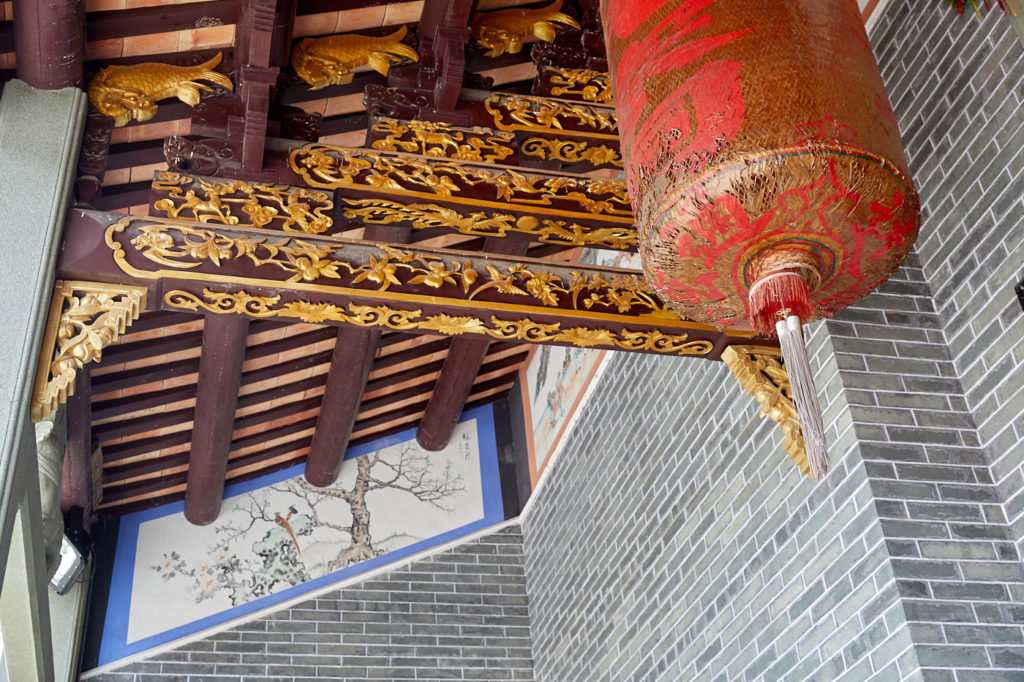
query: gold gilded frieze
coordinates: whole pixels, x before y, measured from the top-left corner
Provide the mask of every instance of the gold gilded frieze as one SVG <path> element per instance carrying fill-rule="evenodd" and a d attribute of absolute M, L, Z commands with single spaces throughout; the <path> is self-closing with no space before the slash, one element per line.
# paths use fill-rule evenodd
<path fill-rule="evenodd" d="M 608 72 L 585 69 L 575 69 L 548 67 L 544 70 L 547 75 L 551 94 L 556 97 L 574 96 L 586 101 L 610 105 L 614 105 L 614 95 L 611 89 Z"/>
<path fill-rule="evenodd" d="M 767 416 L 778 424 L 783 434 L 783 448 L 803 474 L 810 476 L 810 467 L 786 368 L 783 363 L 781 350 L 777 348 L 754 346 L 731 346 L 722 351 L 722 359 L 737 378 L 745 391 L 761 405 L 760 417 Z"/>
<path fill-rule="evenodd" d="M 613 166 L 623 168 L 623 162 L 618 150 L 604 145 L 592 145 L 585 141 L 564 140 L 555 138 L 530 137 L 522 143 L 521 150 L 524 155 L 537 157 L 547 160 L 557 160 L 569 163 L 588 163 L 594 166 Z"/>
<path fill-rule="evenodd" d="M 31 412 L 32 420 L 37 421 L 47 418 L 73 394 L 76 373 L 87 364 L 101 359 L 102 350 L 114 342 L 139 315 L 146 304 L 147 289 L 140 287 L 76 281 L 58 281 L 55 286 L 37 369 Z"/>
<path fill-rule="evenodd" d="M 506 300 L 520 300 L 524 305 L 577 311 L 608 310 L 618 314 L 678 322 L 681 318 L 662 303 L 641 275 L 617 271 L 586 271 L 493 261 L 479 269 L 470 261 L 386 245 L 360 246 L 286 238 L 271 238 L 255 234 L 235 236 L 184 224 L 155 222 L 151 218 L 137 227 L 135 235 L 124 245 L 115 237 L 138 219 L 124 218 L 108 228 L 106 239 L 121 270 L 134 276 L 150 274 L 133 267 L 124 256 L 126 248 L 156 264 L 175 271 L 172 276 L 181 277 L 180 271 L 192 270 L 204 264 L 219 270 L 238 260 L 281 274 L 273 284 L 337 280 L 353 292 L 365 295 L 367 288 L 379 292 L 421 286 L 439 289 L 455 284 L 461 301 L 472 301 L 485 292 L 492 291 Z"/>
<path fill-rule="evenodd" d="M 478 211 L 464 213 L 452 208 L 433 204 L 404 204 L 382 199 L 367 199 L 363 200 L 344 198 L 343 214 L 346 218 L 359 220 L 365 223 L 382 225 L 400 223 L 408 224 L 414 229 L 449 228 L 467 235 L 491 237 L 505 237 L 510 231 L 533 235 L 538 242 L 577 246 L 594 246 L 625 250 L 637 246 L 637 234 L 633 227 L 587 227 L 574 222 L 496 212 L 488 213 Z"/>
<path fill-rule="evenodd" d="M 618 139 L 617 119 L 614 108 L 572 101 L 533 96 L 502 94 L 490 95 L 484 102 L 485 109 L 492 116 L 496 129 L 509 131 L 548 132 L 571 131 L 575 135 L 607 139 Z"/>
<path fill-rule="evenodd" d="M 174 172 L 157 172 L 152 185 L 155 190 L 167 192 L 167 196 L 154 202 L 153 209 L 172 219 L 193 219 L 199 222 L 258 228 L 270 228 L 314 234 L 324 233 L 332 227 L 333 200 L 329 193 L 300 187 L 196 177 Z"/>
<path fill-rule="evenodd" d="M 163 298 L 167 305 L 194 311 L 204 310 L 215 313 L 238 313 L 263 318 L 273 317 L 292 318 L 309 323 L 342 322 L 365 327 L 381 327 L 402 331 L 429 331 L 451 336 L 474 334 L 501 340 L 514 340 L 541 343 L 560 343 L 583 347 L 602 346 L 634 351 L 646 351 L 677 355 L 705 355 L 711 352 L 714 344 L 705 340 L 690 340 L 686 334 L 667 334 L 657 330 L 616 330 L 580 326 L 563 329 L 561 323 L 541 323 L 528 319 L 509 320 L 493 316 L 434 314 L 425 316 L 421 310 L 394 308 L 388 305 L 372 306 L 349 304 L 344 307 L 335 304 L 300 301 L 281 302 L 281 296 L 256 296 L 244 291 L 220 292 L 204 289 L 202 297 L 188 291 L 178 290 L 167 292 Z"/>
<path fill-rule="evenodd" d="M 310 186 L 325 189 L 343 188 L 443 200 L 447 203 L 460 203 L 480 207 L 496 207 L 508 210 L 528 210 L 553 216 L 600 218 L 604 221 L 632 224 L 632 211 L 624 180 L 592 178 L 580 175 L 527 173 L 513 168 L 477 165 L 457 160 L 447 160 L 372 150 L 317 144 L 310 144 L 292 152 L 289 159 L 291 169 L 303 177 Z M 571 206 L 572 210 L 555 207 L 561 204 Z"/>
<path fill-rule="evenodd" d="M 373 132 L 383 133 L 386 137 L 372 141 L 372 148 L 384 151 L 404 152 L 429 156 L 481 162 L 499 162 L 514 155 L 515 135 L 511 133 L 481 127 L 457 128 L 448 123 L 413 120 L 401 121 L 391 118 L 383 118 L 371 127 Z"/>

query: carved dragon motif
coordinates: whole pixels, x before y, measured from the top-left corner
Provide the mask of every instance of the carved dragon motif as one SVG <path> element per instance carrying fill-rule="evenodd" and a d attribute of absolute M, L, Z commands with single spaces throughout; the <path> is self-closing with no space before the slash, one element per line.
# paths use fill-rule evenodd
<path fill-rule="evenodd" d="M 472 39 L 475 45 L 487 50 L 486 57 L 497 57 L 505 53 L 517 53 L 521 51 L 524 38 L 534 34 L 541 41 L 553 42 L 559 24 L 577 29 L 581 28 L 580 24 L 570 16 L 559 11 L 562 6 L 562 0 L 556 0 L 552 4 L 544 8 L 530 10 L 526 9 L 509 9 L 477 14 L 471 19 Z"/>
<path fill-rule="evenodd" d="M 230 90 L 234 89 L 232 83 L 227 76 L 213 70 L 221 61 L 223 54 L 219 53 L 205 63 L 189 67 L 178 66 L 158 63 L 143 63 L 126 66 L 109 66 L 100 71 L 91 81 L 87 90 L 89 102 L 99 113 L 114 118 L 114 127 L 121 127 L 133 120 L 144 121 L 152 119 L 157 110 L 156 101 L 175 97 L 193 107 L 199 102 L 202 90 L 212 91 L 211 87 L 196 81 L 203 80 L 210 81 Z"/>
<path fill-rule="evenodd" d="M 419 55 L 413 48 L 401 42 L 407 33 L 407 28 L 403 26 L 393 34 L 376 38 L 354 34 L 334 35 L 316 39 L 304 39 L 297 44 L 292 53 L 292 64 L 297 74 L 315 90 L 331 85 L 342 85 L 352 82 L 354 69 L 363 65 L 368 65 L 383 75 L 388 75 L 391 64 L 405 58 L 415 61 L 419 61 Z"/>

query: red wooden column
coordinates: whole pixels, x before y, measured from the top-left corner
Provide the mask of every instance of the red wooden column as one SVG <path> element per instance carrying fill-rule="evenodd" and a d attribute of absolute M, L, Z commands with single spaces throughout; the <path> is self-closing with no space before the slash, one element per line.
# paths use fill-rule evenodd
<path fill-rule="evenodd" d="M 248 318 L 230 315 L 210 315 L 205 318 L 199 369 L 195 413 L 187 479 L 184 512 L 187 519 L 197 525 L 208 525 L 217 518 L 221 505 L 232 435 L 243 361 L 249 324 Z"/>
<path fill-rule="evenodd" d="M 490 343 L 489 339 L 476 337 L 456 337 L 453 341 L 417 431 L 416 438 L 421 447 L 429 451 L 441 450 L 447 445 L 458 422 L 487 353 Z M 483 249 L 485 253 L 508 255 L 525 255 L 531 240 L 528 234 L 511 234 L 503 238 L 488 238 Z"/>
<path fill-rule="evenodd" d="M 65 515 L 74 507 L 81 509 L 83 530 L 88 531 L 91 522 L 93 493 L 92 466 L 91 401 L 91 379 L 89 368 L 85 367 L 77 372 L 75 379 L 74 394 L 67 401 L 67 442 L 63 465 L 61 499 L 61 510 Z"/>
<path fill-rule="evenodd" d="M 337 479 L 354 427 L 381 336 L 381 330 L 352 327 L 339 327 L 320 411 L 304 469 L 305 478 L 310 484 L 321 487 L 330 485 Z M 409 243 L 411 229 L 397 226 L 366 226 L 363 239 L 397 243 Z"/>
<path fill-rule="evenodd" d="M 84 49 L 84 0 L 13 0 L 14 22 L 14 37 L 17 76 L 35 88 L 51 90 L 82 85 L 83 75 L 82 68 Z"/>
<path fill-rule="evenodd" d="M 370 330 L 354 327 L 339 327 L 322 403 L 305 468 L 305 478 L 310 484 L 321 487 L 331 485 L 337 478 L 353 430 L 381 334 L 379 329 Z"/>

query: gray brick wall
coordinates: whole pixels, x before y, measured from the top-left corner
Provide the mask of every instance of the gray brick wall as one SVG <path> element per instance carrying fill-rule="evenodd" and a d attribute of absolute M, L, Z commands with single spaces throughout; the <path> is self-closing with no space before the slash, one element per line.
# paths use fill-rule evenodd
<path fill-rule="evenodd" d="M 1024 48 L 1008 20 L 997 10 L 980 22 L 975 17 L 952 17 L 945 3 L 893 0 L 871 36 L 900 124 L 909 161 L 921 194 L 926 224 L 917 245 L 926 279 L 934 294 L 942 332 L 949 345 L 955 375 L 961 380 L 968 409 L 978 427 L 978 437 L 993 463 L 992 472 L 1019 548 L 1024 548 L 1024 423 L 1019 418 L 1024 409 L 1024 316 L 1013 294 L 1013 284 L 1024 276 Z"/>
<path fill-rule="evenodd" d="M 837 359 L 824 342 L 828 336 L 821 324 L 813 340 L 830 426 L 834 469 L 826 483 L 815 485 L 799 473 L 780 449 L 781 436 L 772 423 L 758 419 L 758 409 L 722 364 L 674 358 L 615 355 L 568 441 L 523 521 L 537 679 L 550 681 L 860 679 L 911 679 L 920 674 L 866 470 L 858 451 L 851 411 L 844 398 Z"/>
<path fill-rule="evenodd" d="M 988 462 L 941 331 L 942 326 L 915 255 L 880 292 L 824 326 L 846 399 L 903 606 L 919 661 L 927 680 L 1024 680 L 1024 573 Z"/>
<path fill-rule="evenodd" d="M 312 679 L 351 680 L 534 680 L 520 528 L 510 526 L 498 532 L 256 620 L 98 676 L 100 682 L 122 682 L 268 680 L 288 682 Z"/>

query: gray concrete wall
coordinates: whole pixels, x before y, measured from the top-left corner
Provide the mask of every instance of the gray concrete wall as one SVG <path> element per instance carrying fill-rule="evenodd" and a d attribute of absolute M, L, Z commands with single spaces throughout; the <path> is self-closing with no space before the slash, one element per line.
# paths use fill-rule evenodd
<path fill-rule="evenodd" d="M 354 585 L 318 597 L 232 629 L 122 667 L 92 679 L 104 682 L 229 681 L 332 679 L 353 681 L 378 680 L 534 680 L 519 527 L 510 527 Z"/>

